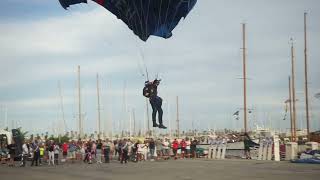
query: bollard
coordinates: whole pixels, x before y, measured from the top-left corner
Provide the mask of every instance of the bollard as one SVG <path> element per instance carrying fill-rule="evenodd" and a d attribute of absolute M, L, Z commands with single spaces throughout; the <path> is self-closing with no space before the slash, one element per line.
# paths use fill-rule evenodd
<path fill-rule="evenodd" d="M 217 150 L 217 146 L 215 144 L 212 148 L 212 159 L 216 159 Z"/>
<path fill-rule="evenodd" d="M 260 144 L 258 152 L 258 160 L 262 160 L 263 152 L 263 146 L 264 142 L 261 138 L 260 140 Z"/>
<path fill-rule="evenodd" d="M 208 154 L 207 158 L 210 159 L 212 159 L 212 147 L 210 146 L 208 150 Z"/>
<path fill-rule="evenodd" d="M 216 156 L 216 159 L 220 159 L 221 157 L 221 145 L 219 144 L 217 149 L 218 149 Z"/>
<path fill-rule="evenodd" d="M 267 160 L 267 156 L 268 144 L 267 140 L 264 139 L 263 147 L 263 151 L 262 160 Z"/>
<path fill-rule="evenodd" d="M 270 137 L 268 138 L 267 139 L 267 160 L 270 160 L 268 161 L 272 160 L 272 152 L 273 148 L 272 150 L 273 142 L 271 137 Z"/>
<path fill-rule="evenodd" d="M 225 159 L 226 149 L 227 145 L 226 144 L 222 144 L 222 150 L 221 159 Z"/>
<path fill-rule="evenodd" d="M 274 135 L 273 140 L 274 138 L 274 160 L 276 161 L 280 161 L 280 153 L 279 140 L 279 136 L 278 135 Z"/>
<path fill-rule="evenodd" d="M 295 142 L 290 142 L 286 144 L 286 158 L 284 159 L 289 160 L 293 160 L 297 158 L 297 156 L 298 144 Z"/>

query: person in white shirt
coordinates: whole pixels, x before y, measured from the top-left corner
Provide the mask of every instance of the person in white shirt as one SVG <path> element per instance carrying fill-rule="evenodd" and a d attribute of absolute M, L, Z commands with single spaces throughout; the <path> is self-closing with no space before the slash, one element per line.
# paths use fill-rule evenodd
<path fill-rule="evenodd" d="M 53 166 L 54 164 L 54 143 L 55 142 L 51 141 L 48 146 L 48 151 L 49 159 L 48 164 L 49 166 L 51 162 Z"/>
<path fill-rule="evenodd" d="M 58 144 L 55 144 L 54 147 L 54 157 L 55 163 L 57 166 L 59 162 L 59 158 L 60 148 Z"/>
<path fill-rule="evenodd" d="M 163 144 L 163 154 L 165 157 L 169 157 L 170 155 L 170 143 L 166 137 L 165 140 L 164 139 L 162 146 Z"/>
<path fill-rule="evenodd" d="M 21 165 L 19 166 L 24 167 L 25 167 L 26 161 L 27 158 L 29 153 L 29 149 L 26 142 L 23 142 L 22 148 L 22 152 Z"/>
<path fill-rule="evenodd" d="M 189 159 L 190 157 L 190 151 L 191 153 L 190 148 L 191 142 L 189 138 L 187 138 L 186 141 L 186 155 Z"/>

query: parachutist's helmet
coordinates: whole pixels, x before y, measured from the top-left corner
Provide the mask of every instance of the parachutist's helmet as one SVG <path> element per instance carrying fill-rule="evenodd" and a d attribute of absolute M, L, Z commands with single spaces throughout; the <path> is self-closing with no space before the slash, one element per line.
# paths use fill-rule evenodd
<path fill-rule="evenodd" d="M 160 83 L 161 79 L 159 80 L 155 79 L 153 83 L 153 84 L 158 86 Z"/>

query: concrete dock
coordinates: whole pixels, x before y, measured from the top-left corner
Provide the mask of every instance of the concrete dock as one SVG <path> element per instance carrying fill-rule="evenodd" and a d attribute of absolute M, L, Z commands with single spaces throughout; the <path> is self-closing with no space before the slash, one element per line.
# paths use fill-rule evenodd
<path fill-rule="evenodd" d="M 288 162 L 256 161 L 257 160 L 212 160 L 199 159 L 195 160 L 174 160 L 151 162 L 145 162 L 121 164 L 115 160 L 109 164 L 85 164 L 80 162 L 73 164 L 69 163 L 56 166 L 49 166 L 45 165 L 38 167 L 30 167 L 30 163 L 25 167 L 9 167 L 5 165 L 0 165 L 0 174 L 1 180 L 76 180 L 97 180 L 101 179 L 108 180 L 164 180 L 212 180 L 255 180 L 259 179 L 282 180 L 316 180 L 320 178 L 320 165 L 302 164 L 295 164 Z"/>

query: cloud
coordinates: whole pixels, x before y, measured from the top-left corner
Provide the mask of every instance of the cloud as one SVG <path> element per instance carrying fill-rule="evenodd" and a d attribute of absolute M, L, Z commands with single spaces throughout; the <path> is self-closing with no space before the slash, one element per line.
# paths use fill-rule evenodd
<path fill-rule="evenodd" d="M 0 32 L 2 36 L 0 47 L 2 50 L 1 57 L 13 57 L 18 54 L 21 56 L 30 57 L 41 57 L 41 55 L 71 54 L 86 53 L 90 46 L 95 46 L 96 42 L 103 36 L 104 37 L 111 36 L 113 32 L 117 30 L 117 26 L 114 25 L 112 18 L 104 13 L 100 10 L 92 10 L 92 11 L 77 13 L 77 12 L 69 14 L 63 18 L 59 17 L 49 17 L 36 21 L 31 21 L 15 23 L 9 22 L 1 22 L 1 28 Z"/>
<path fill-rule="evenodd" d="M 46 97 L 42 98 L 34 98 L 24 99 L 6 102 L 1 102 L 4 104 L 10 109 L 21 110 L 19 111 L 42 109 L 55 108 L 60 106 L 60 101 L 59 97 Z M 72 99 L 68 97 L 63 99 L 64 104 L 68 105 L 72 103 L 73 103 Z"/>

